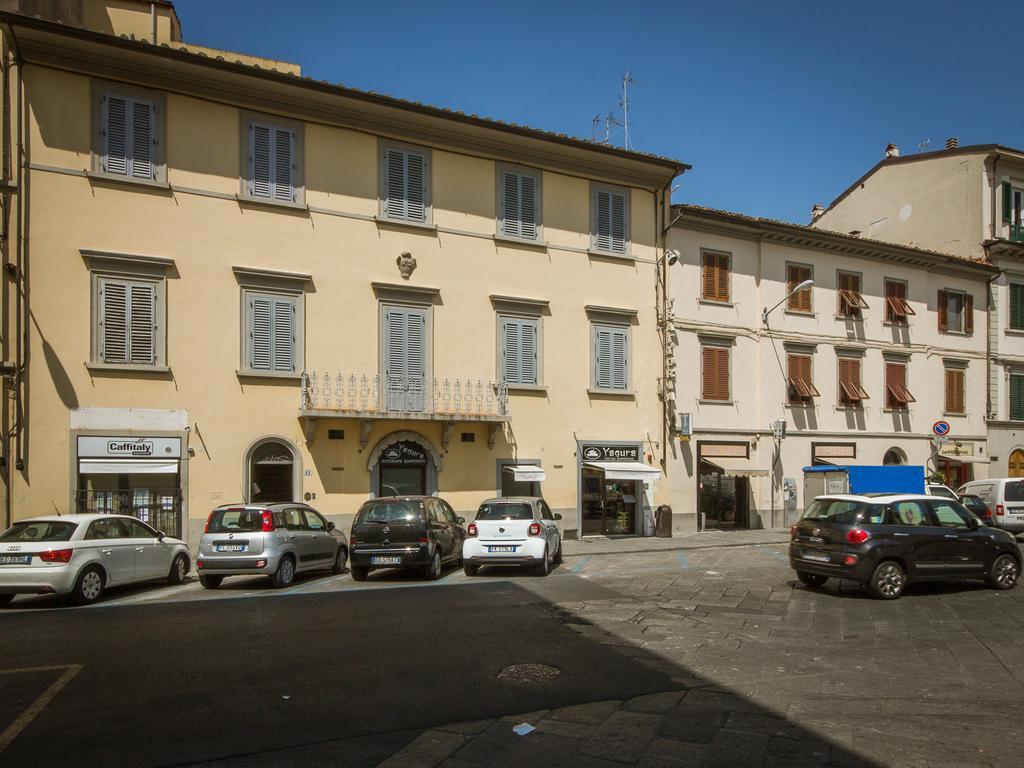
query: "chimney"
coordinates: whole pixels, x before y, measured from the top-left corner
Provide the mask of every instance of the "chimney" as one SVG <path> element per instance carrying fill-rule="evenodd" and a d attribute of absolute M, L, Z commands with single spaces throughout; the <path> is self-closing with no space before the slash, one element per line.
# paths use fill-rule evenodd
<path fill-rule="evenodd" d="M 945 147 L 947 150 L 954 149 L 959 147 L 959 139 L 956 137 L 951 137 L 946 139 Z"/>
<path fill-rule="evenodd" d="M 886 158 L 898 158 L 900 155 L 899 147 L 895 143 L 890 143 L 886 146 L 885 153 Z"/>
<path fill-rule="evenodd" d="M 816 203 L 812 206 L 811 215 L 811 221 L 813 222 L 817 220 L 824 212 L 824 208 L 820 203 Z"/>

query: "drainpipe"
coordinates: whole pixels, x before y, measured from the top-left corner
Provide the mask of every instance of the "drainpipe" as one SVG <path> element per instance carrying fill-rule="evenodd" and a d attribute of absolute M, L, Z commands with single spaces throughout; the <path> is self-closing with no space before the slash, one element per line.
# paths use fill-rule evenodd
<path fill-rule="evenodd" d="M 157 42 L 157 21 L 156 4 L 151 2 L 150 6 L 151 16 L 151 41 L 154 46 Z"/>
<path fill-rule="evenodd" d="M 2 226 L 0 233 L 0 248 L 5 269 L 9 263 L 10 250 L 11 140 L 10 117 L 11 113 L 10 74 L 10 57 L 5 49 L 0 74 L 3 79 L 2 92 L 3 116 L 2 133 L 3 149 L 1 174 L 3 187 Z M 10 422 L 9 393 L 11 382 L 10 378 L 4 378 L 2 388 L 4 410 L 0 419 L 0 427 L 3 439 L 0 447 L 3 463 L 0 473 L 4 487 L 4 513 L 3 522 L 4 528 L 10 527 L 12 520 L 10 473 L 10 436 L 6 430 Z M 5 283 L 2 287 L 2 307 L 3 317 L 0 325 L 3 329 L 5 342 L 0 357 L 8 360 L 9 291 Z M 0 280 L 6 279 L 0 274 Z"/>

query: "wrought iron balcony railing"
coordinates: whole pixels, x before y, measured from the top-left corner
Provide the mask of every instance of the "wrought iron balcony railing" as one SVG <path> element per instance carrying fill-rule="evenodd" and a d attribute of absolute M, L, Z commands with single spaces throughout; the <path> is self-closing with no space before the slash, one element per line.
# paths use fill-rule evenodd
<path fill-rule="evenodd" d="M 508 418 L 508 391 L 506 385 L 482 380 L 414 377 L 312 371 L 301 374 L 300 416 L 347 416 L 360 419 L 401 418 L 455 421 L 475 421 L 502 422 Z"/>
<path fill-rule="evenodd" d="M 1010 224 L 1009 239 L 1013 242 L 1024 242 L 1024 222 L 1018 222 L 1020 223 Z"/>

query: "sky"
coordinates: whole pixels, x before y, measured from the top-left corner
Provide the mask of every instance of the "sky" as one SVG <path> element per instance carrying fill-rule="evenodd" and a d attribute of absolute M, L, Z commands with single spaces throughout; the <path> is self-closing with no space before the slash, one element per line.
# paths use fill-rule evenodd
<path fill-rule="evenodd" d="M 950 136 L 963 145 L 993 143 L 1024 147 L 1024 100 L 1018 90 L 1017 22 L 1010 3 L 902 0 L 684 2 L 580 0 L 519 0 L 512 4 L 434 0 L 348 3 L 341 0 L 175 0 L 185 41 L 296 62 L 313 78 L 589 139 L 593 136 L 593 120 L 612 112 L 621 120 L 622 76 L 628 71 L 635 81 L 629 91 L 629 132 L 633 149 L 672 157 L 694 166 L 678 180 L 672 200 L 807 224 L 813 203 L 827 204 L 883 157 L 886 144 L 897 143 L 903 155 L 916 153 L 924 140 L 929 150 L 941 149 Z M 610 140 L 621 147 L 624 131 L 613 127 Z"/>

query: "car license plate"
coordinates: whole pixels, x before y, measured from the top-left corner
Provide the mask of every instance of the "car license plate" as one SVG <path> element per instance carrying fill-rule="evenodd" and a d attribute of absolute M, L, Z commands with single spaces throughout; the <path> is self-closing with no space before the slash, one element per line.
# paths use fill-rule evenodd
<path fill-rule="evenodd" d="M 241 552 L 246 551 L 246 545 L 240 544 L 226 544 L 222 545 L 216 545 L 214 549 L 218 552 Z"/>
<path fill-rule="evenodd" d="M 492 553 L 503 552 L 515 552 L 518 547 L 511 545 L 506 546 L 488 546 L 488 552 Z"/>
<path fill-rule="evenodd" d="M 814 554 L 805 552 L 802 557 L 806 560 L 821 562 L 829 562 L 830 558 L 828 555 Z"/>
<path fill-rule="evenodd" d="M 376 565 L 397 565 L 401 563 L 401 556 L 371 556 L 371 564 Z"/>
<path fill-rule="evenodd" d="M 27 564 L 31 563 L 31 555 L 0 555 L 0 565 Z"/>

